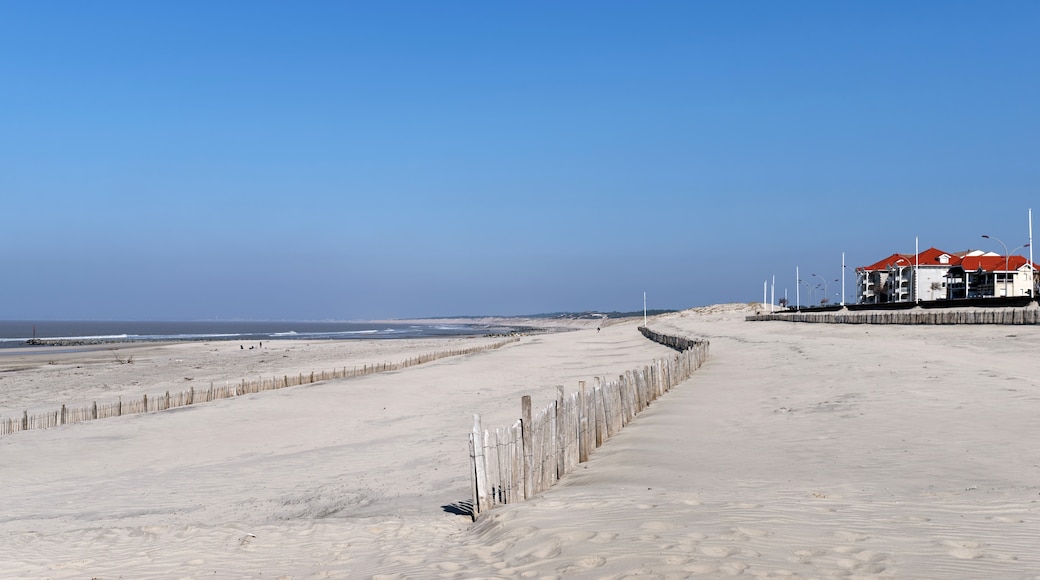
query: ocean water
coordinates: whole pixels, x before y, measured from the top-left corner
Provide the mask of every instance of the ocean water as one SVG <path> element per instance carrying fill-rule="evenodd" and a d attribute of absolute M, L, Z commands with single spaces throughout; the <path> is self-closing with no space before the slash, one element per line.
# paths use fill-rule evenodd
<path fill-rule="evenodd" d="M 244 343 L 278 339 L 317 340 L 419 338 L 433 337 L 478 336 L 490 333 L 510 332 L 511 328 L 472 324 L 423 324 L 344 322 L 177 321 L 167 322 L 145 321 L 0 321 L 0 349 L 26 346 L 28 340 L 35 338 L 48 341 L 62 341 L 71 343 L 154 341 L 240 341 Z"/>

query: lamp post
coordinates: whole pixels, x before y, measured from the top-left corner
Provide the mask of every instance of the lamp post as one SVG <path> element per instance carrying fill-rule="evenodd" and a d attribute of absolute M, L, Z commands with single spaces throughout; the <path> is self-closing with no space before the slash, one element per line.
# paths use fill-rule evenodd
<path fill-rule="evenodd" d="M 811 286 L 807 281 L 803 280 L 799 280 L 799 283 L 804 284 L 808 290 L 809 292 L 809 304 L 811 305 L 813 302 L 813 290 Z"/>
<path fill-rule="evenodd" d="M 824 291 L 822 296 L 827 297 L 829 296 L 827 288 L 827 284 L 826 280 L 822 277 L 812 272 L 811 276 L 819 278 L 823 283 L 823 287 Z"/>
<path fill-rule="evenodd" d="M 1005 243 L 994 237 L 984 234 L 981 236 L 989 240 L 995 240 L 1004 247 L 1004 297 L 1008 297 L 1008 244 Z"/>
<path fill-rule="evenodd" d="M 843 308 L 845 305 L 845 277 L 846 271 L 845 256 L 845 252 L 842 252 L 841 289 L 841 302 L 840 304 Z"/>
<path fill-rule="evenodd" d="M 898 265 L 900 261 L 907 261 L 908 267 L 912 268 L 912 264 L 910 264 L 909 260 L 904 257 L 899 257 L 893 264 L 897 269 L 897 276 L 901 285 L 902 277 L 902 266 Z M 906 301 L 910 301 L 909 297 Z"/>
<path fill-rule="evenodd" d="M 1027 243 L 1015 248 L 1009 252 L 1009 255 L 1014 253 L 1020 249 L 1025 249 L 1023 248 L 1031 247 L 1031 243 Z M 1010 257 L 1006 258 L 1005 269 L 1006 269 L 1005 276 L 1006 278 L 1010 273 L 1006 271 L 1009 270 L 1008 259 Z M 1032 275 L 1030 275 L 1030 287 L 1032 287 Z M 1005 294 L 1007 294 L 1007 290 L 1005 290 Z M 1032 274 L 1032 272 L 1029 273 Z"/>

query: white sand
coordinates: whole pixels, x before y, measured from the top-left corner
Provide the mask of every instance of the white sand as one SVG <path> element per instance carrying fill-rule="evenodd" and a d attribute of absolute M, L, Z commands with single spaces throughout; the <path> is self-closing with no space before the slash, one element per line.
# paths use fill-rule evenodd
<path fill-rule="evenodd" d="M 270 392 L 168 412 L 106 420 L 0 437 L 0 578 L 510 577 L 671 578 L 730 575 L 828 577 L 882 576 L 924 578 L 1040 577 L 1040 452 L 1040 390 L 1036 380 L 1040 327 L 940 327 L 831 326 L 769 322 L 746 323 L 737 308 L 714 308 L 658 318 L 652 328 L 711 339 L 711 359 L 688 381 L 655 404 L 558 486 L 528 502 L 496 509 L 474 524 L 450 506 L 469 499 L 467 435 L 476 411 L 489 427 L 508 425 L 518 417 L 520 395 L 532 394 L 538 407 L 554 397 L 555 383 L 574 390 L 578 380 L 621 373 L 670 352 L 641 338 L 632 322 L 559 334 L 533 336 L 498 351 L 442 361 L 388 374 Z M 196 364 L 208 352 L 178 344 L 176 356 L 165 350 L 135 357 L 135 369 L 170 367 L 165 380 L 176 381 L 185 369 L 158 359 L 198 366 L 194 380 L 216 380 L 234 353 Z M 40 400 L 59 388 L 65 397 L 93 398 L 99 387 L 71 373 L 67 384 L 36 389 Z M 24 394 L 11 398 L 6 391 L 38 370 L 3 373 L 4 408 L 28 404 Z M 287 366 L 315 363 L 320 371 L 357 356 L 336 352 L 321 354 L 342 361 L 326 365 L 290 355 Z M 135 386 L 134 394 L 154 391 L 144 382 L 162 382 L 154 376 Z"/>

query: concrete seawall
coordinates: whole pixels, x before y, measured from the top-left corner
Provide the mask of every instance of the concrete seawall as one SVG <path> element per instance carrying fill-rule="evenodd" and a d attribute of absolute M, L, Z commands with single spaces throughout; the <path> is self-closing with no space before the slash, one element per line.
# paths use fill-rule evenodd
<path fill-rule="evenodd" d="M 940 309 L 913 308 L 908 310 L 891 311 L 853 311 L 843 310 L 832 312 L 782 312 L 746 316 L 747 321 L 780 321 L 836 324 L 884 324 L 929 325 L 974 324 L 1027 325 L 1040 324 L 1040 310 L 1035 302 L 1026 307 L 1014 308 L 974 308 Z"/>

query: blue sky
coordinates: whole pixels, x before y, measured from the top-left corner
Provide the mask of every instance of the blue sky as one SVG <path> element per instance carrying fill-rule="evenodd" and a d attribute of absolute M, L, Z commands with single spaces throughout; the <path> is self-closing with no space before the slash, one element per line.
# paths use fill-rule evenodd
<path fill-rule="evenodd" d="M 849 271 L 893 253 L 925 248 L 1002 250 L 983 233 L 1017 246 L 1028 241 L 1027 209 L 1036 208 L 1040 168 L 1040 2 L 308 2 L 0 2 L 0 192 L 3 211 L 0 319 L 341 319 L 641 309 L 644 290 L 651 308 L 683 308 L 722 302 L 762 300 L 762 282 L 776 274 L 776 295 L 795 294 L 795 271 L 838 280 L 844 250 Z"/>

